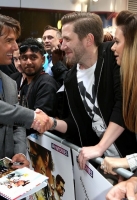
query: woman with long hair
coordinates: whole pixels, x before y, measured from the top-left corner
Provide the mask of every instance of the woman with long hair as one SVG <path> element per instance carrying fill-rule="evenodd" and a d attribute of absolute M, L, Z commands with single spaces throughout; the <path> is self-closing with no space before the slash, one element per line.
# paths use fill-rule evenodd
<path fill-rule="evenodd" d="M 116 23 L 117 27 L 115 35 L 115 42 L 111 49 L 116 57 L 117 64 L 120 65 L 121 77 L 122 88 L 123 100 L 123 114 L 125 126 L 134 133 L 137 133 L 137 57 L 137 14 L 127 11 L 121 11 L 116 18 Z M 128 199 L 137 199 L 137 177 L 133 177 L 126 181 L 122 182 L 117 185 L 108 193 L 107 198 L 109 200 L 116 200 L 128 197 Z M 135 154 L 125 156 L 127 158 L 110 158 L 106 157 L 103 162 L 101 167 L 105 173 L 109 173 L 116 174 L 113 172 L 113 168 L 123 167 L 124 168 L 130 168 L 132 172 L 137 168 L 137 153 L 133 153 Z"/>

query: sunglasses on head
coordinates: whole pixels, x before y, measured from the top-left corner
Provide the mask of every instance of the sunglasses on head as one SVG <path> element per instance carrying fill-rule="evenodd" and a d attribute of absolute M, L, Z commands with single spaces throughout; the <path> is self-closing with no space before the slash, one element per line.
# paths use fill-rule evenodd
<path fill-rule="evenodd" d="M 24 53 L 30 48 L 31 51 L 37 53 L 39 51 L 41 54 L 41 49 L 36 45 L 23 45 L 21 46 L 20 47 L 20 53 Z"/>

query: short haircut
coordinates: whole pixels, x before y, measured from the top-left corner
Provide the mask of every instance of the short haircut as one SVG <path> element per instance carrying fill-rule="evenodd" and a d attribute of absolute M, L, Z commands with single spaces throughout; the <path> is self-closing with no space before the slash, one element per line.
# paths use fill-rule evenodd
<path fill-rule="evenodd" d="M 33 38 L 28 38 L 24 40 L 19 47 L 26 45 L 31 46 L 32 45 L 36 45 L 39 49 L 38 53 L 39 51 L 41 55 L 44 55 L 44 48 L 43 44 L 38 41 L 37 39 Z M 21 55 L 21 52 L 20 53 Z"/>
<path fill-rule="evenodd" d="M 89 33 L 93 34 L 94 38 L 94 39 L 96 46 L 99 46 L 103 41 L 103 24 L 101 19 L 98 14 L 87 12 L 72 12 L 74 13 L 70 13 L 63 16 L 61 20 L 62 26 L 66 24 L 70 23 L 74 25 L 74 29 L 73 30 L 78 36 L 81 41 L 84 37 L 86 37 Z"/>
<path fill-rule="evenodd" d="M 0 14 L 0 36 L 2 36 L 2 31 L 4 27 L 7 28 L 9 34 L 11 30 L 13 30 L 17 38 L 19 37 L 21 33 L 21 29 L 19 21 L 18 21 L 11 17 L 3 15 Z"/>
<path fill-rule="evenodd" d="M 61 181 L 64 185 L 65 183 L 65 182 L 63 178 L 58 174 L 56 177 L 56 183 L 59 184 L 60 184 Z"/>
<path fill-rule="evenodd" d="M 52 25 L 48 25 L 44 28 L 44 32 L 48 30 L 52 30 L 56 31 L 56 33 L 59 40 L 62 36 L 61 37 L 61 32 L 59 31 L 60 30 L 55 27 L 50 26 Z"/>

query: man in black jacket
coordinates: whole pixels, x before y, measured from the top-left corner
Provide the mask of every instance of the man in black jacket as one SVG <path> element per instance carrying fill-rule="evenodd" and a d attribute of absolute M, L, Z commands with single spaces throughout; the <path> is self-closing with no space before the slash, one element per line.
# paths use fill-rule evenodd
<path fill-rule="evenodd" d="M 56 93 L 59 87 L 57 83 L 54 79 L 53 77 L 43 71 L 43 64 L 45 59 L 44 54 L 44 48 L 42 44 L 35 39 L 31 38 L 27 38 L 24 42 L 21 43 L 19 50 L 20 48 L 20 61 L 22 68 L 24 75 L 25 73 L 26 79 L 26 84 L 22 87 L 20 95 L 20 104 L 25 107 L 27 107 L 33 110 L 37 108 L 41 109 L 44 112 L 51 116 L 56 117 L 57 101 L 57 97 Z M 32 131 L 30 128 L 30 132 L 28 129 L 27 133 L 31 133 Z"/>
<path fill-rule="evenodd" d="M 47 124 L 49 127 L 65 134 L 70 141 L 75 144 L 82 147 L 78 158 L 81 169 L 84 169 L 86 161 L 95 157 L 99 157 L 103 155 L 114 157 L 122 157 L 127 155 L 132 152 L 132 153 L 137 152 L 136 138 L 135 134 L 131 133 L 127 130 L 124 131 L 125 127 L 124 126 L 122 114 L 122 102 L 120 82 L 120 72 L 119 74 L 120 67 L 116 64 L 114 55 L 111 49 L 113 43 L 109 42 L 103 43 L 103 29 L 102 22 L 99 16 L 93 13 L 81 12 L 76 12 L 65 15 L 62 19 L 62 36 L 63 40 L 62 45 L 62 49 L 65 53 L 67 59 L 69 63 L 73 64 L 78 63 L 74 65 L 70 71 L 68 72 L 64 82 L 65 92 L 68 102 L 70 115 L 63 120 L 58 120 L 50 118 Z M 105 136 L 103 138 L 104 132 Z"/>

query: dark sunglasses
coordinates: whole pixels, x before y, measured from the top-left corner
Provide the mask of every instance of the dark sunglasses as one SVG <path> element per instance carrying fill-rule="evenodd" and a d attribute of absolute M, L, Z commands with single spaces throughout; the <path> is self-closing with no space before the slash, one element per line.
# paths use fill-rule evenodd
<path fill-rule="evenodd" d="M 37 53 L 38 51 L 42 54 L 43 53 L 41 49 L 36 45 L 24 45 L 20 46 L 20 53 L 24 53 L 30 48 L 31 51 Z"/>

